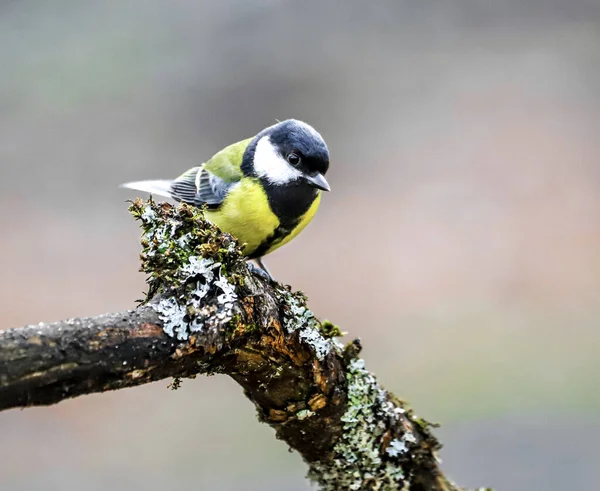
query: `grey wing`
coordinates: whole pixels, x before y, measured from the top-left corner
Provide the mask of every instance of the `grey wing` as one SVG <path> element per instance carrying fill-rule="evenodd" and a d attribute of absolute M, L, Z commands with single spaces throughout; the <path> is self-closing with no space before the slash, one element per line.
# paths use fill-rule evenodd
<path fill-rule="evenodd" d="M 205 204 L 210 208 L 217 208 L 224 200 L 229 190 L 234 183 L 226 182 L 222 179 L 209 172 L 201 166 L 190 169 L 172 182 L 171 187 L 171 195 L 178 201 L 182 201 L 197 206 Z"/>
<path fill-rule="evenodd" d="M 197 186 L 198 190 L 197 195 L 199 199 L 210 207 L 218 207 L 223 202 L 233 183 L 224 181 L 224 180 L 202 168 L 199 172 L 197 180 Z"/>

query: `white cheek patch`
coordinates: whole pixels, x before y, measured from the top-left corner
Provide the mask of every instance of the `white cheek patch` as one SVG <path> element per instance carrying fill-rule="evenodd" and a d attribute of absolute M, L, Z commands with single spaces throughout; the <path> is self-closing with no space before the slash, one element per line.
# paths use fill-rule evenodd
<path fill-rule="evenodd" d="M 271 142 L 269 136 L 264 136 L 258 141 L 255 152 L 254 159 L 254 170 L 258 176 L 266 179 L 273 184 L 284 184 L 296 180 L 302 176 L 301 172 L 293 167 L 279 154 L 274 146 Z"/>

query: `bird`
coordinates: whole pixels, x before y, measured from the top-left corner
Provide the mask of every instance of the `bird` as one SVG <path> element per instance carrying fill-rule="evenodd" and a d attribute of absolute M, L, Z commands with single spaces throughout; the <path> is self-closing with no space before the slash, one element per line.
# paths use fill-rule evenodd
<path fill-rule="evenodd" d="M 331 191 L 325 176 L 329 167 L 329 150 L 322 136 L 310 124 L 294 119 L 288 119 L 267 127 L 254 136 L 225 147 L 201 165 L 191 168 L 173 180 L 147 180 L 124 183 L 123 187 L 156 195 L 204 208 L 205 217 L 223 231 L 236 237 L 242 246 L 242 252 L 247 259 L 255 262 L 260 269 L 251 268 L 273 282 L 273 278 L 262 258 L 295 238 L 313 218 L 320 204 L 321 191 Z"/>

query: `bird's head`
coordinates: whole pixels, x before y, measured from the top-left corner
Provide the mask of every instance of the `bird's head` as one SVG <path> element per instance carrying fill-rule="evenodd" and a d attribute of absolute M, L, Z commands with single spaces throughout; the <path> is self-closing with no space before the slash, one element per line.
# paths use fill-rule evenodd
<path fill-rule="evenodd" d="M 294 119 L 288 119 L 267 128 L 257 135 L 254 140 L 252 159 L 252 169 L 254 174 L 275 185 L 283 185 L 294 182 L 304 183 L 309 186 L 326 191 L 331 190 L 324 176 L 329 166 L 329 153 L 325 142 L 319 133 L 308 124 Z"/>

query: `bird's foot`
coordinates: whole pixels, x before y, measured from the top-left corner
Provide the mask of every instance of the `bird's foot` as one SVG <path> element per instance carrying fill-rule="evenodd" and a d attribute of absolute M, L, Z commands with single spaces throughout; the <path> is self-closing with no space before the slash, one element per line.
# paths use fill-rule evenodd
<path fill-rule="evenodd" d="M 268 270 L 264 264 L 259 258 L 252 261 L 254 262 L 248 261 L 247 263 L 250 270 L 255 274 L 271 282 L 275 282 L 274 278 L 273 278 Z"/>

